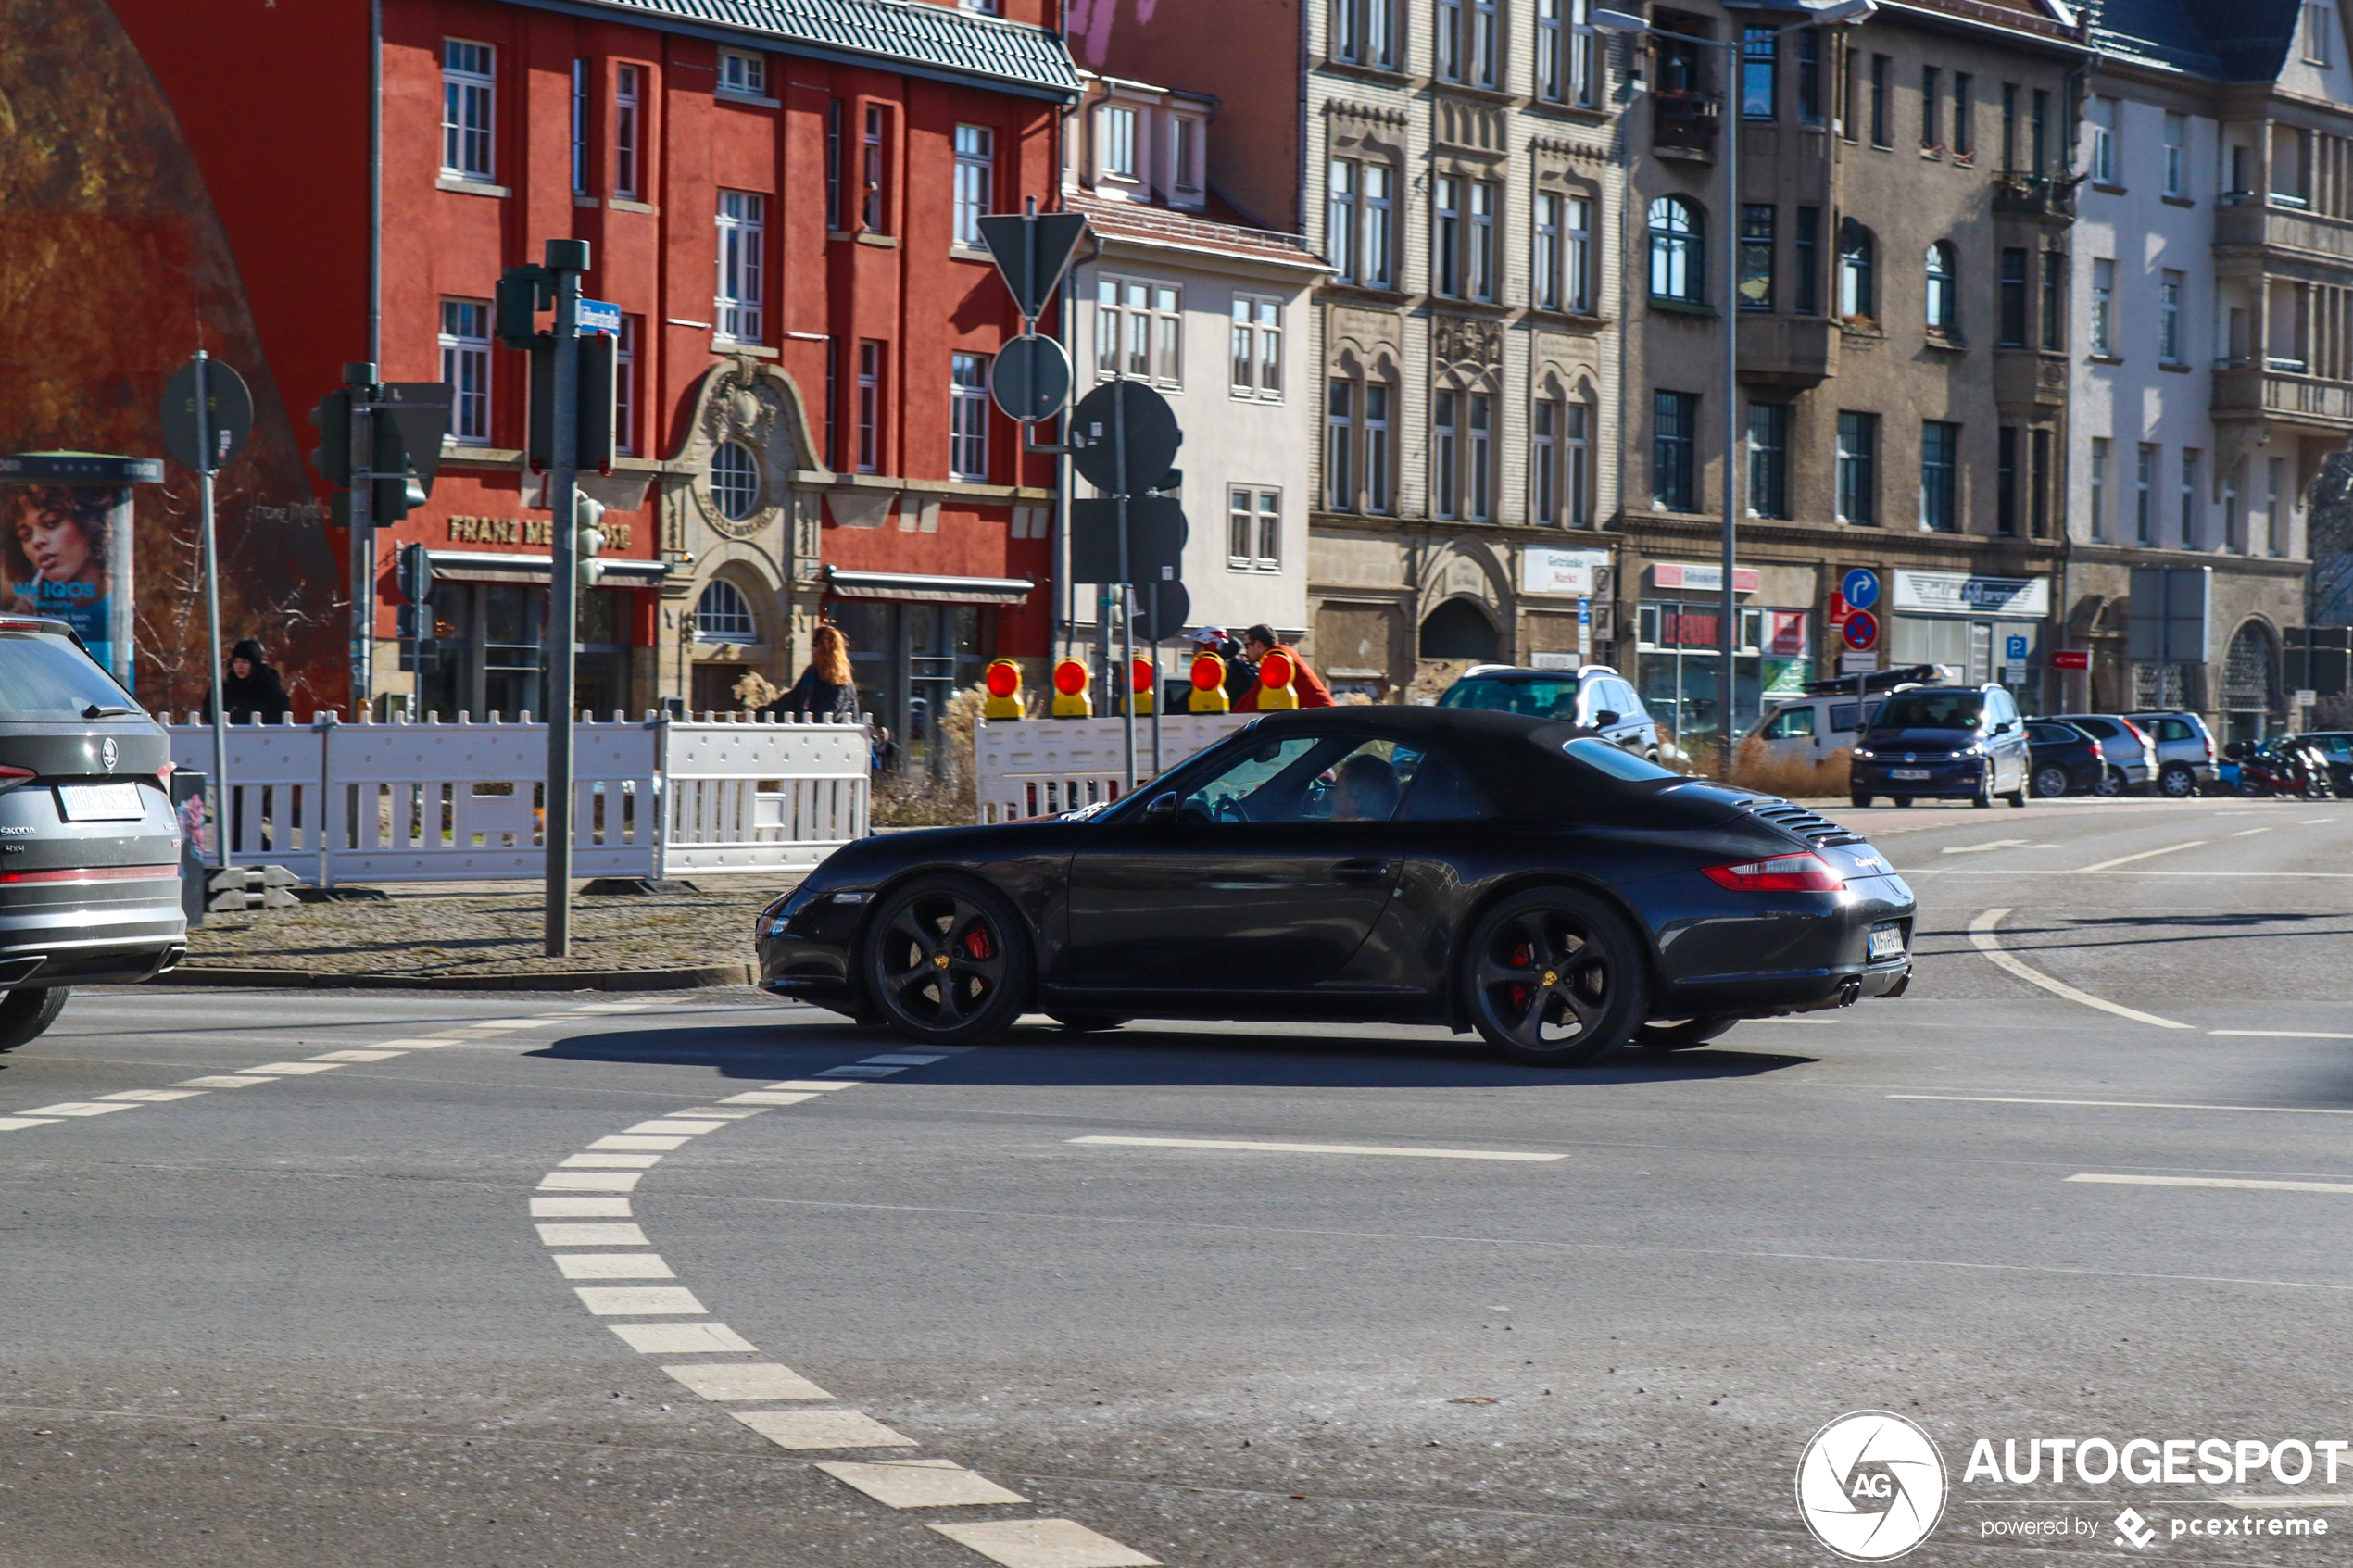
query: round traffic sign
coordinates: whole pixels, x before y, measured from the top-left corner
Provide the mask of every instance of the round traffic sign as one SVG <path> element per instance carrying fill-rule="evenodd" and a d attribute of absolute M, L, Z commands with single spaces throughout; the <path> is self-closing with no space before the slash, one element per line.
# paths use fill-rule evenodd
<path fill-rule="evenodd" d="M 1016 336 L 1006 343 L 992 363 L 988 386 L 994 403 L 1010 418 L 1026 424 L 1053 417 L 1066 405 L 1072 385 L 1072 370 L 1066 354 L 1057 340 L 1034 333 Z"/>
<path fill-rule="evenodd" d="M 1856 610 L 1869 609 L 1875 605 L 1879 596 L 1881 585 L 1877 573 L 1868 569 L 1855 568 L 1845 573 L 1842 585 L 1842 595 L 1847 605 Z"/>
<path fill-rule="evenodd" d="M 1173 640 L 1182 630 L 1190 613 L 1189 595 L 1181 581 L 1165 580 L 1155 582 L 1140 582 L 1133 585 L 1134 608 L 1130 618 L 1134 634 L 1140 640 L 1156 643 Z"/>
<path fill-rule="evenodd" d="M 1847 618 L 1841 628 L 1843 638 L 1847 647 L 1859 651 L 1870 649 L 1875 646 L 1879 635 L 1879 623 L 1876 616 L 1868 610 L 1855 609 Z"/>
<path fill-rule="evenodd" d="M 250 436 L 255 416 L 250 392 L 241 376 L 230 366 L 209 357 L 191 359 L 173 374 L 167 386 L 161 410 L 164 440 L 169 453 L 188 469 L 216 472 L 241 450 Z M 198 398 L 206 404 L 200 440 Z"/>
<path fill-rule="evenodd" d="M 1076 405 L 1070 425 L 1074 465 L 1083 478 L 1107 495 L 1121 493 L 1122 439 L 1124 435 L 1125 489 L 1129 495 L 1140 495 L 1163 479 L 1174 463 L 1182 437 L 1172 406 L 1148 383 L 1122 379 L 1101 383 Z"/>

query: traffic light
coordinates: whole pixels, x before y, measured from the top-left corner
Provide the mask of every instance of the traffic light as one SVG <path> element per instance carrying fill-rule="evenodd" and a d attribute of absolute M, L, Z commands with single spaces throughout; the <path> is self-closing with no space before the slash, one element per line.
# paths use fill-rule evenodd
<path fill-rule="evenodd" d="M 320 440 L 309 455 L 311 463 L 334 494 L 331 501 L 330 521 L 333 526 L 349 527 L 351 520 L 349 485 L 352 468 L 352 395 L 349 390 L 340 388 L 324 395 L 310 412 L 309 419 L 320 433 Z"/>
<path fill-rule="evenodd" d="M 596 587 L 604 572 L 603 564 L 598 558 L 606 544 L 606 535 L 600 525 L 606 510 L 605 506 L 583 492 L 574 490 L 573 554 L 577 582 L 581 587 Z"/>
<path fill-rule="evenodd" d="M 595 333 L 578 338 L 575 433 L 575 464 L 579 470 L 610 472 L 615 451 L 617 341 L 608 334 Z M 531 348 L 527 463 L 532 471 L 544 472 L 553 467 L 554 391 L 556 347 L 553 338 L 545 338 Z"/>
<path fill-rule="evenodd" d="M 430 556 L 424 544 L 411 543 L 401 546 L 396 557 L 396 579 L 399 594 L 407 602 L 396 608 L 396 634 L 402 645 L 402 668 L 413 670 L 426 669 L 437 659 L 436 621 L 431 600 L 433 583 Z"/>
<path fill-rule="evenodd" d="M 497 336 L 505 346 L 519 349 L 531 349 L 545 339 L 536 327 L 536 311 L 554 306 L 554 276 L 545 268 L 533 263 L 507 268 L 500 276 L 495 291 L 495 319 Z"/>
<path fill-rule="evenodd" d="M 371 420 L 372 438 L 371 494 L 371 521 L 380 527 L 398 521 L 410 510 L 424 504 L 429 495 L 429 485 L 418 473 L 397 421 L 381 411 Z"/>

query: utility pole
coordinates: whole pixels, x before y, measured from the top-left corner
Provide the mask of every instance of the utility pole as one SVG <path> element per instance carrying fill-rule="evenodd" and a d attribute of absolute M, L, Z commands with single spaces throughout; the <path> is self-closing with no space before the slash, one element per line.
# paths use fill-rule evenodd
<path fill-rule="evenodd" d="M 546 242 L 545 268 L 553 277 L 555 302 L 551 351 L 552 424 L 546 497 L 552 514 L 547 685 L 548 744 L 545 809 L 546 877 L 545 954 L 550 957 L 569 956 L 574 748 L 574 705 L 578 585 L 573 560 L 578 466 L 580 279 L 590 264 L 586 241 L 564 239 Z"/>

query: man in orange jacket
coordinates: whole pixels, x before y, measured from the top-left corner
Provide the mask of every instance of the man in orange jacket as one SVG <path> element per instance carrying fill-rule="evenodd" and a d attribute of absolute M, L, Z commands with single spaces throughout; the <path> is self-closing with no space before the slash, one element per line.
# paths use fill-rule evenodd
<path fill-rule="evenodd" d="M 1280 651 L 1291 663 L 1295 671 L 1292 685 L 1300 709 L 1335 706 L 1327 685 L 1292 646 L 1278 641 L 1276 633 L 1263 622 L 1251 627 L 1242 634 L 1246 657 L 1262 669 L 1268 654 Z M 1255 684 L 1233 703 L 1233 711 L 1258 712 L 1258 698 L 1264 684 Z"/>

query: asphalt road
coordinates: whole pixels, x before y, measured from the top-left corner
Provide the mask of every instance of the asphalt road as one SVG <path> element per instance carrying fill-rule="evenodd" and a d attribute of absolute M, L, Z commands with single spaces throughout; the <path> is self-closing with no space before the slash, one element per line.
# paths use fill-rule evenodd
<path fill-rule="evenodd" d="M 1906 998 L 1737 1029 L 1707 1048 L 1556 1074 L 1504 1065 L 1430 1030 L 1149 1025 L 1075 1038 L 1039 1023 L 996 1047 L 840 1073 L 894 1043 L 744 992 L 626 999 L 94 989 L 0 1067 L 0 1555 L 4 1567 L 642 1564 L 1278 1568 L 1827 1562 L 1792 1493 L 1801 1448 L 1833 1417 L 1880 1408 L 1919 1422 L 1950 1470 L 1943 1523 L 1906 1562 L 2353 1562 L 2353 1454 L 2338 1482 L 2064 1486 L 1963 1475 L 1977 1438 L 2353 1440 L 2344 1350 L 2353 1291 L 2353 804 L 2064 802 L 2029 808 L 1852 812 L 1921 893 L 1919 981 Z M 2158 1533 L 2143 1550 L 2110 1525 L 2127 1503 Z M 2236 1520 L 2236 1535 L 2171 1537 L 2175 1520 Z M 2246 1535 L 2291 1518 L 2327 1536 Z M 2053 1519 L 2083 1535 L 2007 1534 Z"/>

